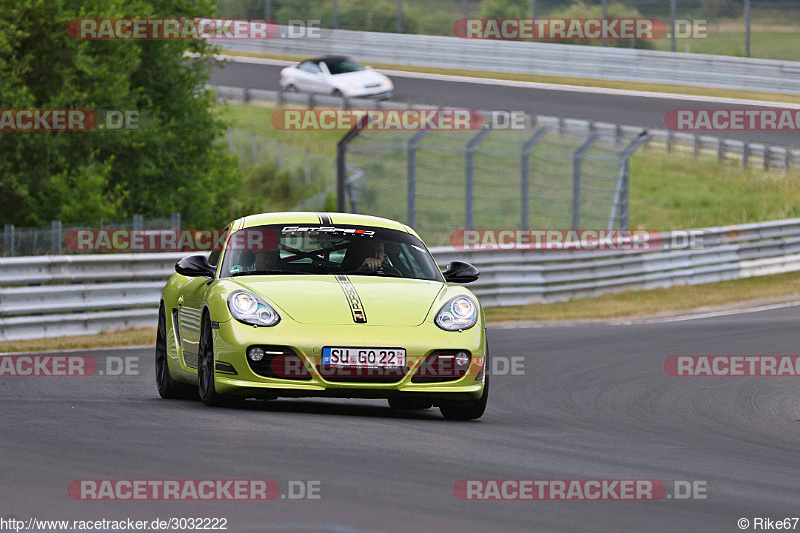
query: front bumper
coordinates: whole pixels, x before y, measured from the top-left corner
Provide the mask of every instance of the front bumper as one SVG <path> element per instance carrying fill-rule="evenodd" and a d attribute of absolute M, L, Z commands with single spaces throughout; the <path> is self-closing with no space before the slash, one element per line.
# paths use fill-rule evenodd
<path fill-rule="evenodd" d="M 221 323 L 214 331 L 214 350 L 217 367 L 214 383 L 219 394 L 252 397 L 286 397 L 315 396 L 351 398 L 389 398 L 396 397 L 430 399 L 443 402 L 477 400 L 482 395 L 487 360 L 485 331 L 480 323 L 463 332 L 446 332 L 429 322 L 413 327 L 397 327 L 362 324 L 342 325 L 318 325 L 300 324 L 287 318 L 274 327 L 252 327 L 233 320 Z M 337 377 L 335 381 L 319 370 L 322 348 L 327 346 L 376 347 L 401 347 L 406 349 L 409 371 L 392 382 L 351 381 Z M 301 380 L 266 377 L 256 374 L 247 359 L 246 351 L 250 345 L 271 345 L 288 347 L 299 357 L 310 374 L 310 379 Z M 437 382 L 412 382 L 413 378 L 421 369 L 424 359 L 436 350 L 465 350 L 471 354 L 470 364 L 463 376 Z M 231 373 L 229 365 L 233 367 L 235 375 Z"/>
<path fill-rule="evenodd" d="M 382 88 L 367 88 L 357 89 L 353 91 L 349 91 L 346 93 L 348 98 L 363 98 L 386 99 L 393 97 L 393 88 L 388 89 Z"/>

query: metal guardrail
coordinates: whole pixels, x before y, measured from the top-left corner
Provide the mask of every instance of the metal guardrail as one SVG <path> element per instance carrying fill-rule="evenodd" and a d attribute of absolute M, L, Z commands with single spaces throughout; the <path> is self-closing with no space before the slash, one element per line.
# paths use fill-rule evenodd
<path fill-rule="evenodd" d="M 470 286 L 485 306 L 505 306 L 595 296 L 608 292 L 704 283 L 800 270 L 800 218 L 698 230 L 698 248 L 683 246 L 642 252 L 594 251 L 461 251 L 450 248 L 435 248 L 431 250 L 441 267 L 456 259 L 474 263 L 481 271 L 481 278 Z M 86 334 L 131 327 L 155 326 L 159 296 L 166 279 L 173 273 L 174 263 L 186 253 L 43 256 L 21 258 L 0 258 L 0 341 Z"/>
<path fill-rule="evenodd" d="M 611 80 L 672 84 L 777 93 L 800 94 L 800 62 L 769 60 L 698 54 L 663 52 L 644 50 L 516 41 L 482 40 L 451 37 L 338 30 L 326 30 L 320 39 L 279 39 L 252 41 L 211 40 L 227 50 L 244 52 L 301 56 L 337 55 L 353 55 L 364 61 L 416 66 L 505 72 Z"/>
<path fill-rule="evenodd" d="M 118 254 L 20 257 L 0 259 L 0 340 L 11 340 L 93 334 L 111 330 L 139 327 L 151 327 L 155 323 L 160 294 L 168 277 L 174 270 L 175 262 L 188 253 L 137 253 L 133 254 Z"/>
<path fill-rule="evenodd" d="M 765 169 L 787 169 L 800 167 L 800 149 L 728 139 L 706 135 L 653 129 L 648 131 L 649 137 L 645 147 L 657 147 L 669 152 L 674 151 L 715 157 L 719 160 L 738 160 L 743 168 L 754 166 Z M 217 91 L 218 97 L 246 103 L 252 100 L 270 101 L 279 104 L 303 105 L 311 108 L 318 107 L 388 109 L 435 109 L 435 106 L 413 105 L 393 101 L 336 97 L 329 95 L 294 93 L 235 87 L 208 85 Z M 601 137 L 619 142 L 629 142 L 639 136 L 642 131 L 641 127 L 562 117 L 538 115 L 529 118 L 532 124 L 552 127 L 555 132 L 562 134 L 585 135 L 598 132 Z"/>

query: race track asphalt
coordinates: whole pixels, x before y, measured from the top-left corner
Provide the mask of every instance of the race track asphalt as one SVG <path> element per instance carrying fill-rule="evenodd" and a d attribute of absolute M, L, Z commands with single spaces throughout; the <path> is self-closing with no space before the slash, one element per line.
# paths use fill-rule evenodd
<path fill-rule="evenodd" d="M 664 117 L 667 111 L 674 109 L 753 109 L 759 107 L 776 107 L 768 104 L 757 106 L 702 102 L 687 97 L 683 99 L 581 92 L 563 89 L 552 89 L 491 85 L 485 83 L 446 81 L 402 76 L 392 77 L 395 87 L 394 101 L 410 103 L 446 106 L 469 109 L 490 109 L 528 112 L 534 114 L 582 119 L 593 119 L 598 121 L 665 130 Z M 220 85 L 268 90 L 279 90 L 278 82 L 281 66 L 247 63 L 227 62 L 212 72 L 210 83 Z M 792 146 L 800 143 L 797 131 L 730 131 L 718 136 L 732 139 L 771 144 L 777 146 Z"/>
<path fill-rule="evenodd" d="M 177 517 L 226 517 L 231 531 L 605 531 L 737 531 L 738 518 L 798 516 L 800 491 L 800 390 L 796 377 L 670 377 L 662 366 L 669 355 L 797 355 L 799 306 L 693 320 L 617 325 L 603 324 L 488 330 L 494 356 L 524 357 L 524 375 L 494 375 L 488 410 L 479 422 L 444 421 L 436 410 L 404 414 L 391 411 L 383 401 L 303 399 L 253 403 L 241 409 L 209 408 L 194 400 L 161 400 L 156 392 L 151 348 L 91 351 L 103 370 L 111 358 L 127 358 L 139 365 L 138 375 L 75 377 L 0 377 L 0 465 L 0 517 L 66 519 L 145 519 Z M 130 501 L 104 502 L 71 500 L 66 491 L 69 481 L 79 479 L 275 479 L 285 489 L 289 480 L 316 480 L 321 482 L 320 500 L 252 502 Z M 655 479 L 665 481 L 669 493 L 675 479 L 707 483 L 707 500 L 535 502 L 459 501 L 452 490 L 458 479 L 522 479 Z"/>

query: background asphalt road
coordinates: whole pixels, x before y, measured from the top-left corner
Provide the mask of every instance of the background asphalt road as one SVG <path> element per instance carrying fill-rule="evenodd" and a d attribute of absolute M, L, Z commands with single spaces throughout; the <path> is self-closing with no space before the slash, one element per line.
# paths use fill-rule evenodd
<path fill-rule="evenodd" d="M 800 427 L 800 389 L 797 378 L 679 378 L 666 375 L 662 365 L 669 355 L 796 355 L 799 306 L 760 312 L 677 322 L 489 330 L 494 355 L 525 356 L 525 376 L 494 376 L 488 411 L 479 422 L 447 422 L 435 410 L 405 415 L 392 412 L 382 400 L 280 400 L 237 409 L 205 408 L 199 401 L 159 399 L 155 388 L 151 349 L 91 351 L 103 366 L 107 357 L 135 357 L 141 364 L 141 375 L 80 378 L 7 377 L 0 379 L 0 465 L 0 517 L 60 519 L 226 517 L 233 531 L 737 531 L 738 518 L 800 516 L 800 456 L 797 444 Z M 453 497 L 453 483 L 465 478 L 580 479 L 647 479 L 708 481 L 708 500 L 635 502 L 462 502 Z M 322 500 L 254 502 L 88 502 L 70 500 L 65 491 L 71 479 L 276 479 L 285 487 L 287 480 L 321 480 Z"/>
<path fill-rule="evenodd" d="M 535 114 L 582 119 L 594 119 L 599 121 L 657 129 L 666 129 L 663 120 L 665 113 L 672 109 L 753 109 L 754 106 L 701 102 L 668 98 L 640 97 L 588 93 L 563 90 L 499 86 L 476 83 L 431 80 L 396 76 L 391 78 L 396 86 L 393 100 L 410 103 L 448 106 L 472 109 L 520 110 Z M 279 74 L 281 66 L 227 62 L 211 74 L 211 84 L 267 90 L 279 90 Z M 797 132 L 784 132 L 732 131 L 720 136 L 731 139 L 763 142 L 778 146 L 792 146 L 800 143 Z"/>

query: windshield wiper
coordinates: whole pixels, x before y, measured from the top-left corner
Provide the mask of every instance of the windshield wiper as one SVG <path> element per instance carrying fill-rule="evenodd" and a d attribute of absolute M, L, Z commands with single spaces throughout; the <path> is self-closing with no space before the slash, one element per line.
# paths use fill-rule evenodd
<path fill-rule="evenodd" d="M 232 272 L 231 277 L 250 275 L 259 275 L 282 274 L 291 274 L 306 275 L 310 273 L 304 272 L 284 270 L 265 270 L 263 271 L 244 271 L 233 273 Z"/>
<path fill-rule="evenodd" d="M 390 273 L 383 271 L 352 271 L 348 272 L 335 272 L 332 274 L 357 275 L 372 276 L 395 277 L 399 278 L 403 278 L 405 277 L 399 274 Z"/>

